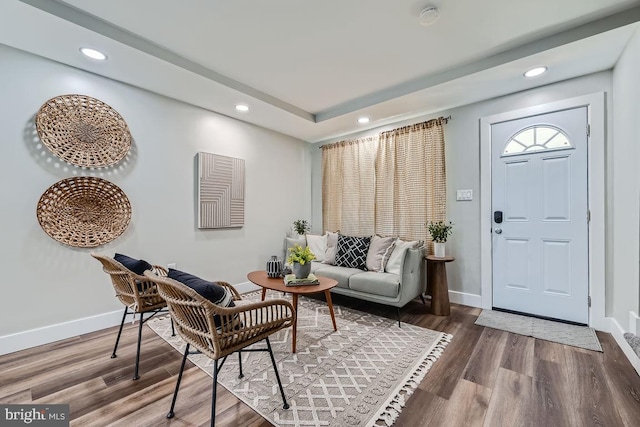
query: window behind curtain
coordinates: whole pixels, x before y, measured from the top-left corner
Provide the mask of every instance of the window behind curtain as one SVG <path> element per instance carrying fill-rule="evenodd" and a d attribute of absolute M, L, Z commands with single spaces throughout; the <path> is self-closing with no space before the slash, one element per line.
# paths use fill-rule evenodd
<path fill-rule="evenodd" d="M 323 146 L 322 163 L 323 228 L 326 232 L 339 230 L 342 234 L 364 236 L 376 234 L 414 240 L 428 240 L 427 222 L 446 219 L 446 179 L 443 126 L 449 119 L 441 118 L 368 137 L 345 141 Z"/>

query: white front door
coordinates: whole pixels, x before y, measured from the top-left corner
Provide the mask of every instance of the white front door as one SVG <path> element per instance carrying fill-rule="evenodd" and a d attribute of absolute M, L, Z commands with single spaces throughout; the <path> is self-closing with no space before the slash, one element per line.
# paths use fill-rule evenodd
<path fill-rule="evenodd" d="M 588 213 L 587 162 L 588 120 L 586 107 L 571 109 L 491 124 L 492 165 L 493 307 L 584 324 L 588 324 Z"/>

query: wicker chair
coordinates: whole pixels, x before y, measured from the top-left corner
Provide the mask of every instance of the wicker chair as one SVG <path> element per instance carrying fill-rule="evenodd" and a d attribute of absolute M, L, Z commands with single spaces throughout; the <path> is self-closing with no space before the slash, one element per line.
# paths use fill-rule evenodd
<path fill-rule="evenodd" d="M 228 355 L 238 351 L 239 359 L 239 378 L 243 378 L 242 369 L 242 351 L 268 351 L 271 359 L 283 401 L 283 409 L 289 409 L 269 339 L 270 335 L 293 324 L 296 315 L 292 305 L 288 301 L 280 299 L 242 304 L 235 307 L 222 307 L 214 304 L 183 284 L 169 278 L 156 276 L 151 271 L 146 271 L 145 276 L 156 284 L 160 294 L 166 301 L 177 330 L 186 343 L 181 366 L 169 412 L 166 418 L 173 418 L 176 400 L 187 356 L 191 345 L 203 354 L 214 360 L 211 415 L 211 426 L 215 426 L 215 419 L 217 376 Z M 239 293 L 227 282 L 216 282 L 229 290 L 236 301 L 241 299 Z M 246 347 L 262 340 L 266 340 L 266 348 L 255 348 L 247 349 Z M 218 328 L 214 316 L 218 317 Z"/>
<path fill-rule="evenodd" d="M 144 323 L 156 314 L 162 311 L 167 305 L 159 294 L 155 284 L 143 276 L 138 275 L 125 267 L 113 258 L 95 253 L 90 254 L 103 264 L 103 271 L 110 275 L 113 286 L 117 297 L 125 306 L 124 312 L 111 358 L 117 358 L 116 353 L 126 316 L 140 314 L 135 368 L 133 380 L 139 379 L 139 364 L 142 333 L 142 327 Z M 166 276 L 167 272 L 162 266 L 153 266 L 158 273 Z M 151 313 L 150 317 L 144 318 L 144 313 Z"/>

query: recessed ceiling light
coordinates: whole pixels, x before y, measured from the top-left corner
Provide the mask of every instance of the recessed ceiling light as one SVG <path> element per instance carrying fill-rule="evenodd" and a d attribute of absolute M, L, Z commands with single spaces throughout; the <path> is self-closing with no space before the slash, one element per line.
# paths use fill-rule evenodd
<path fill-rule="evenodd" d="M 106 60 L 107 58 L 106 54 L 103 53 L 97 50 L 90 48 L 83 47 L 79 49 L 81 53 L 90 58 L 98 60 Z"/>
<path fill-rule="evenodd" d="M 531 69 L 524 73 L 525 78 L 526 77 L 534 77 L 542 74 L 546 72 L 548 67 L 544 66 L 539 66 L 541 67 L 536 67 Z"/>
<path fill-rule="evenodd" d="M 370 122 L 370 118 L 368 117 L 362 117 L 358 118 L 358 123 L 363 124 L 365 124 Z"/>
<path fill-rule="evenodd" d="M 429 6 L 422 10 L 419 16 L 419 23 L 423 26 L 427 26 L 431 25 L 437 21 L 439 17 L 439 10 L 433 6 Z"/>
<path fill-rule="evenodd" d="M 245 112 L 249 110 L 249 107 L 247 105 L 241 104 L 237 104 L 235 107 L 237 111 Z"/>

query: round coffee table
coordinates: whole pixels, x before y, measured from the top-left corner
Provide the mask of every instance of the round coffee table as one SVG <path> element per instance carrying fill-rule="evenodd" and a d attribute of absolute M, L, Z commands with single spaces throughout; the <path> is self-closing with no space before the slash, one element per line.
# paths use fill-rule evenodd
<path fill-rule="evenodd" d="M 269 278 L 266 271 L 254 271 L 247 275 L 248 279 L 255 284 L 262 287 L 262 300 L 264 300 L 268 289 L 292 294 L 292 304 L 296 312 L 296 319 L 292 326 L 292 353 L 296 352 L 297 315 L 298 303 L 298 296 L 302 294 L 310 294 L 324 292 L 327 304 L 329 308 L 334 330 L 337 331 L 335 316 L 330 293 L 330 289 L 336 286 L 338 282 L 336 280 L 320 276 L 318 276 L 320 285 L 286 286 L 282 278 Z"/>

